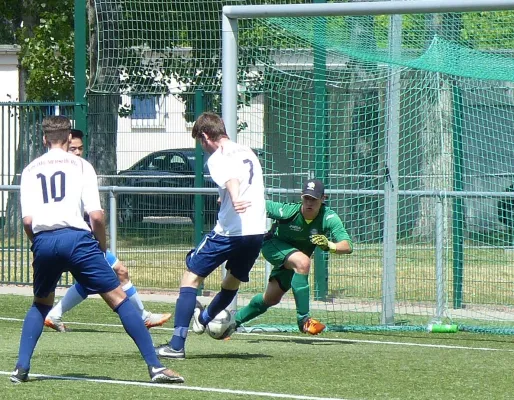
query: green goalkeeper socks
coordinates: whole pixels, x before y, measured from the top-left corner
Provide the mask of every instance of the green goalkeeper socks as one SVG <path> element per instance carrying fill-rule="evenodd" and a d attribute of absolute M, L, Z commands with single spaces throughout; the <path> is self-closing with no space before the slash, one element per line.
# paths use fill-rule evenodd
<path fill-rule="evenodd" d="M 242 324 L 251 320 L 267 311 L 270 306 L 265 304 L 263 298 L 263 294 L 258 294 L 251 299 L 250 303 L 246 306 L 240 309 L 236 314 L 236 325 L 239 326 Z"/>
<path fill-rule="evenodd" d="M 310 291 L 308 279 L 308 275 L 306 275 L 295 273 L 292 278 L 291 285 L 296 305 L 297 317 L 298 322 L 302 322 L 305 317 L 309 315 L 310 309 L 309 299 Z"/>

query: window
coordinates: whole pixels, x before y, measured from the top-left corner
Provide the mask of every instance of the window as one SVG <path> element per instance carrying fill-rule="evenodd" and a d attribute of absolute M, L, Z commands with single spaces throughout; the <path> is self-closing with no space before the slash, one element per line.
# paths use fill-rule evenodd
<path fill-rule="evenodd" d="M 149 98 L 132 98 L 132 102 L 133 110 L 132 119 L 155 119 L 157 115 L 156 107 L 157 107 L 156 101 L 156 97 L 153 96 Z"/>
<path fill-rule="evenodd" d="M 187 165 L 185 159 L 181 156 L 176 154 L 171 157 L 170 170 L 170 171 L 179 173 L 183 172 L 187 170 Z"/>
<path fill-rule="evenodd" d="M 155 128 L 164 126 L 164 120 L 163 116 L 164 114 L 161 109 L 163 101 L 162 96 L 157 96 L 135 97 L 135 96 L 131 98 L 132 113 L 131 115 L 132 127 L 141 128 Z"/>

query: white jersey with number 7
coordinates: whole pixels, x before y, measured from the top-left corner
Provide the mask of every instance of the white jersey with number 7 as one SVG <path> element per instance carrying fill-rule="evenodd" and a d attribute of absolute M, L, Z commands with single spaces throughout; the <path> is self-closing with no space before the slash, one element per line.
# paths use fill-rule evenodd
<path fill-rule="evenodd" d="M 216 150 L 209 158 L 207 163 L 211 177 L 218 186 L 221 204 L 218 216 L 218 221 L 214 231 L 224 236 L 241 236 L 263 234 L 266 230 L 266 216 L 264 188 L 262 167 L 259 160 L 251 148 L 236 143 L 229 140 Z M 240 195 L 239 200 L 252 202 L 244 213 L 236 213 L 225 185 L 230 179 L 238 179 L 240 184 Z"/>

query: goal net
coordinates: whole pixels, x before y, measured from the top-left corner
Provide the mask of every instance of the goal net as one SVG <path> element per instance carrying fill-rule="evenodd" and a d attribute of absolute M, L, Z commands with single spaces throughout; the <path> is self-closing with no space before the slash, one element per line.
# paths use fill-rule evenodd
<path fill-rule="evenodd" d="M 509 332 L 514 326 L 512 284 L 514 279 L 512 227 L 512 200 L 503 193 L 513 189 L 514 61 L 511 50 L 514 38 L 514 11 L 385 16 L 267 18 L 241 22 L 239 30 L 239 52 L 256 61 L 253 74 L 259 74 L 263 91 L 263 130 L 269 188 L 300 188 L 302 181 L 311 175 L 323 179 L 331 191 L 326 203 L 340 215 L 356 246 L 352 256 L 315 257 L 312 285 L 312 315 L 329 324 L 329 329 L 424 329 L 428 323 L 456 323 L 461 329 Z M 285 324 L 296 330 L 293 296 L 254 323 Z M 276 201 L 298 201 L 300 196 L 276 193 L 271 196 Z M 261 32 L 267 43 L 256 47 L 251 41 L 252 32 Z M 243 78 L 238 83 L 239 89 L 247 86 Z"/>
<path fill-rule="evenodd" d="M 263 161 L 270 198 L 277 201 L 300 201 L 299 190 L 305 178 L 314 176 L 324 181 L 328 191 L 327 205 L 339 214 L 354 242 L 354 254 L 347 256 L 315 254 L 311 276 L 311 315 L 327 324 L 329 330 L 424 329 L 431 323 L 457 323 L 463 330 L 514 333 L 514 162 L 514 10 L 433 14 L 259 18 L 238 20 L 238 140 L 263 150 Z M 166 4 L 151 1 L 125 2 L 126 11 L 114 6 L 113 0 L 96 0 L 99 46 L 97 69 L 91 89 L 101 93 L 194 93 L 195 88 L 216 92 L 221 83 L 221 9 L 223 2 L 194 3 L 182 1 Z M 288 292 L 281 303 L 247 325 L 266 329 L 297 330 L 294 300 Z M 253 295 L 264 291 L 270 267 L 261 258 L 252 272 L 251 282 L 241 287 L 237 307 L 245 306 Z"/>

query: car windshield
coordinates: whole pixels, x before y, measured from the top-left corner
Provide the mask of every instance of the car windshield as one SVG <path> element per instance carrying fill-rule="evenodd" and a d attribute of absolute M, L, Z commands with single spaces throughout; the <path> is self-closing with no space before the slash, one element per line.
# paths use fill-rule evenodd
<path fill-rule="evenodd" d="M 157 152 L 149 155 L 144 158 L 131 167 L 129 170 L 136 171 L 147 171 L 181 173 L 185 173 L 189 172 L 194 174 L 196 157 L 194 153 L 176 152 Z M 206 162 L 204 163 L 204 173 L 208 173 Z"/>

